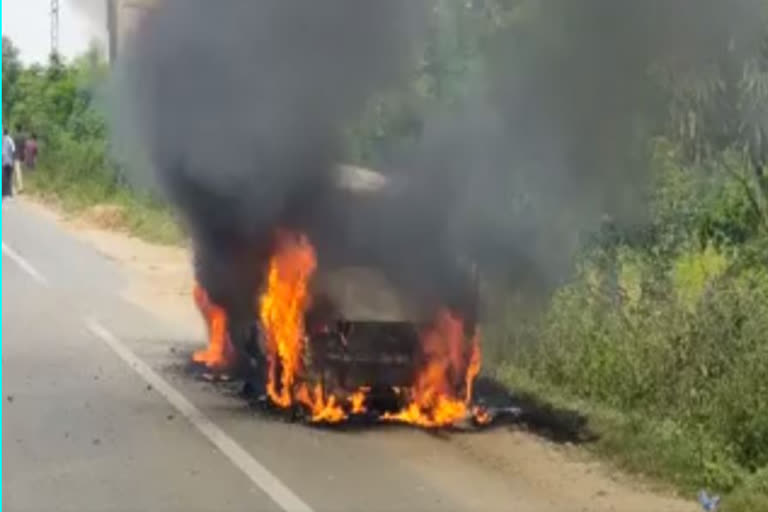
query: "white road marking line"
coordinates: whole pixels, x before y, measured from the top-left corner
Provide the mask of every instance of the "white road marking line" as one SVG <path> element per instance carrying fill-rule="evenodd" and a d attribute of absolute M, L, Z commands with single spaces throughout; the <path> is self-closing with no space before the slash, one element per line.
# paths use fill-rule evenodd
<path fill-rule="evenodd" d="M 216 447 L 255 484 L 286 512 L 313 512 L 312 508 L 299 498 L 284 484 L 178 391 L 165 380 L 148 365 L 140 359 L 121 341 L 94 319 L 90 318 L 86 320 L 86 325 L 90 332 L 107 344 L 112 350 L 186 418 Z"/>
<path fill-rule="evenodd" d="M 2 253 L 6 255 L 10 258 L 24 271 L 40 284 L 47 287 L 49 284 L 46 278 L 39 272 L 27 261 L 15 251 L 8 246 L 2 241 Z"/>

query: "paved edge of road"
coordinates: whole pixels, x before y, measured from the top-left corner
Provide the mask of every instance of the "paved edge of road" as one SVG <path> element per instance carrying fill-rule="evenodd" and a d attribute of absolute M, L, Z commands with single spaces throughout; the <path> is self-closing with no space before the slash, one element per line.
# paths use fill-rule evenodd
<path fill-rule="evenodd" d="M 105 344 L 126 364 L 155 389 L 210 442 L 281 508 L 287 512 L 314 512 L 312 508 L 294 493 L 273 474 L 183 395 L 165 380 L 146 363 L 137 356 L 117 337 L 94 318 L 83 318 L 88 331 Z M 50 286 L 48 279 L 23 257 L 3 241 L 2 246 L 2 253 L 10 258 L 24 272 L 39 284 L 46 287 Z"/>

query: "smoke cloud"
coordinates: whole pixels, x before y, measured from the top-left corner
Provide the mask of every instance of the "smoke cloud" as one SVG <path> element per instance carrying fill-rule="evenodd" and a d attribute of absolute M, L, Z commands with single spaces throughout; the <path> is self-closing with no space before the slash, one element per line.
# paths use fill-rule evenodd
<path fill-rule="evenodd" d="M 94 39 L 100 44 L 106 44 L 106 0 L 65 0 L 65 3 L 73 7 L 75 11 L 82 19 L 86 21 L 92 31 L 98 35 Z M 67 22 L 64 19 L 63 23 Z"/>
<path fill-rule="evenodd" d="M 322 1 L 276 0 L 212 2 L 208 0 L 165 0 L 144 21 L 129 55 L 122 56 L 122 110 L 130 105 L 136 128 L 158 174 L 158 182 L 182 214 L 196 245 L 198 276 L 215 301 L 227 307 L 235 319 L 253 316 L 253 293 L 258 289 L 275 227 L 297 228 L 308 233 L 317 247 L 324 239 L 321 233 L 331 232 L 333 196 L 333 169 L 341 157 L 341 132 L 345 125 L 359 115 L 370 95 L 399 81 L 415 57 L 413 45 L 424 20 L 423 4 L 409 0 L 326 0 Z"/>
<path fill-rule="evenodd" d="M 719 1 L 715 0 L 540 0 L 518 4 L 519 21 L 496 33 L 486 51 L 485 89 L 471 96 L 460 111 L 427 120 L 420 151 L 413 162 L 421 197 L 440 197 L 442 225 L 449 230 L 452 242 L 468 251 L 487 268 L 504 269 L 513 279 L 552 283 L 565 275 L 580 233 L 596 226 L 602 216 L 608 215 L 621 224 L 643 224 L 647 207 L 648 166 L 646 161 L 648 137 L 658 132 L 670 92 L 661 88 L 657 70 L 662 66 L 695 76 L 706 76 L 721 62 L 737 62 L 746 53 L 755 53 L 765 22 L 763 3 L 758 0 Z"/>
<path fill-rule="evenodd" d="M 164 0 L 143 23 L 135 47 L 123 60 L 121 108 L 128 106 L 164 190 L 182 214 L 195 240 L 199 280 L 234 319 L 250 317 L 274 226 L 294 227 L 309 234 L 323 264 L 374 264 L 423 303 L 471 309 L 472 284 L 461 270 L 463 257 L 491 268 L 511 269 L 513 277 L 539 282 L 556 279 L 567 265 L 578 234 L 606 213 L 628 222 L 642 221 L 647 178 L 642 141 L 654 132 L 665 98 L 652 72 L 659 63 L 697 73 L 756 44 L 764 20 L 759 0 L 542 0 L 527 3 L 522 20 L 497 33 L 487 49 L 484 86 L 453 111 L 428 117 L 416 149 L 391 160 L 403 184 L 370 201 L 354 201 L 333 188 L 332 169 L 341 159 L 341 130 L 357 117 L 374 93 L 400 83 L 412 62 L 414 44 L 424 32 L 427 0 L 264 0 L 254 1 Z"/>

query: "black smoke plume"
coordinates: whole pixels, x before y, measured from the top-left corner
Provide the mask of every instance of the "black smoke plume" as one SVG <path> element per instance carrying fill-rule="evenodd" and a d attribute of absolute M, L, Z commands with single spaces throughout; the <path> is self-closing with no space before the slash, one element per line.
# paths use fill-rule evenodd
<path fill-rule="evenodd" d="M 760 0 L 515 0 L 494 2 L 505 5 L 515 17 L 493 35 L 484 48 L 485 71 L 480 81 L 483 85 L 467 97 L 460 109 L 427 118 L 419 149 L 405 163 L 412 168 L 414 197 L 440 197 L 438 208 L 446 241 L 470 254 L 486 268 L 502 270 L 516 282 L 549 288 L 566 275 L 581 232 L 595 228 L 604 216 L 626 227 L 646 223 L 649 178 L 648 141 L 661 132 L 671 91 L 663 86 L 659 70 L 700 78 L 710 77 L 723 62 L 741 62 L 745 55 L 756 54 L 765 26 L 765 3 Z M 474 2 L 476 9 L 488 2 Z"/>
<path fill-rule="evenodd" d="M 754 49 L 764 21 L 761 0 L 571 0 L 503 1 L 518 17 L 492 37 L 484 50 L 486 64 L 480 87 L 472 92 L 459 109 L 427 117 L 416 149 L 391 160 L 405 184 L 374 200 L 361 203 L 345 199 L 332 187 L 332 169 L 341 159 L 341 130 L 347 122 L 355 119 L 374 92 L 397 84 L 409 67 L 414 41 L 422 32 L 427 0 L 165 0 L 143 25 L 134 49 L 124 62 L 130 106 L 162 186 L 185 219 L 195 241 L 199 280 L 234 319 L 253 316 L 253 293 L 259 286 L 274 227 L 294 227 L 309 234 L 323 264 L 375 264 L 425 304 L 445 304 L 470 310 L 471 284 L 459 269 L 461 257 L 480 262 L 484 267 L 504 269 L 519 281 L 550 282 L 563 275 L 579 234 L 606 213 L 629 222 L 642 222 L 648 178 L 644 144 L 657 130 L 667 99 L 654 73 L 658 66 L 703 73 L 717 61 Z M 479 0 L 467 3 L 468 8 L 485 3 Z"/>
<path fill-rule="evenodd" d="M 345 244 L 345 236 L 333 236 L 349 231 L 338 225 L 348 212 L 333 208 L 341 199 L 334 190 L 334 167 L 341 159 L 341 135 L 345 124 L 357 117 L 372 94 L 401 80 L 414 58 L 414 42 L 424 18 L 424 4 L 410 0 L 226 0 L 164 0 L 144 19 L 130 53 L 122 58 L 122 110 L 131 109 L 142 143 L 148 150 L 159 184 L 180 212 L 193 238 L 198 278 L 215 301 L 227 308 L 234 323 L 246 322 L 254 315 L 254 294 L 259 288 L 276 227 L 291 228 L 308 233 L 319 253 L 321 263 L 337 254 L 340 260 L 347 258 L 346 250 L 323 251 L 330 243 Z"/>

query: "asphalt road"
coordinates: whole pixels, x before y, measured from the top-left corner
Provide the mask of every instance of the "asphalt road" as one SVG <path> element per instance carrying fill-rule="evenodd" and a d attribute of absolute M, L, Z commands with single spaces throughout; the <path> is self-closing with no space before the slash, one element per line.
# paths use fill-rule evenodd
<path fill-rule="evenodd" d="M 118 293 L 128 279 L 114 263 L 19 202 L 2 205 L 2 399 L 3 507 L 9 511 L 369 511 L 516 511 L 559 510 L 510 479 L 450 447 L 450 442 L 414 429 L 394 428 L 348 431 L 320 429 L 277 421 L 251 411 L 242 400 L 177 371 L 185 350 L 202 343 L 202 325 L 168 321 L 123 300 Z"/>

